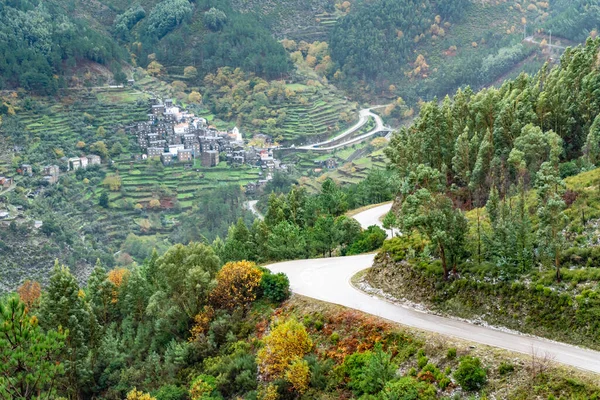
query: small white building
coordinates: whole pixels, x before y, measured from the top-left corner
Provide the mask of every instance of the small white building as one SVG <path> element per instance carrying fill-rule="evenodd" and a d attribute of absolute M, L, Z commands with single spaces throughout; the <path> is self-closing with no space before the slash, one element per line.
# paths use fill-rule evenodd
<path fill-rule="evenodd" d="M 101 160 L 100 156 L 96 155 L 87 155 L 88 165 L 99 165 L 101 164 Z"/>
<path fill-rule="evenodd" d="M 179 150 L 184 150 L 185 148 L 186 147 L 182 144 L 180 145 L 169 145 L 169 152 L 172 156 L 176 157 L 178 154 Z"/>
<path fill-rule="evenodd" d="M 88 158 L 84 156 L 85 157 L 80 157 L 80 162 L 81 168 L 87 168 L 88 164 Z"/>

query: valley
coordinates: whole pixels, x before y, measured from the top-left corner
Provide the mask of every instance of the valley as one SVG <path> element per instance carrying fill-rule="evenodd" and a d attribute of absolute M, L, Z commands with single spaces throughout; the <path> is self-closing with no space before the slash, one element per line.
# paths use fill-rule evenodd
<path fill-rule="evenodd" d="M 0 399 L 203 400 L 321 400 L 600 399 L 600 323 L 600 99 L 600 9 L 595 1 L 443 0 L 179 0 L 70 2 L 65 0 L 0 1 Z"/>

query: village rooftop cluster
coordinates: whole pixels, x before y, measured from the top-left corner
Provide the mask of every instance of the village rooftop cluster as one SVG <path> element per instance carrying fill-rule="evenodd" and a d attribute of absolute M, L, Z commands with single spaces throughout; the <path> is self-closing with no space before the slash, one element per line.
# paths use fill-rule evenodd
<path fill-rule="evenodd" d="M 255 166 L 261 165 L 268 175 L 275 170 L 282 167 L 278 161 L 274 159 L 270 149 L 257 149 L 253 147 L 245 148 L 242 135 L 236 127 L 230 132 L 220 131 L 208 124 L 206 119 L 199 117 L 174 105 L 172 99 L 166 99 L 162 102 L 155 98 L 150 99 L 151 111 L 148 115 L 148 120 L 137 124 L 130 128 L 131 132 L 137 137 L 138 144 L 143 151 L 142 158 L 159 157 L 165 166 L 170 165 L 175 162 L 187 164 L 193 164 L 194 160 L 199 160 L 203 167 L 215 167 L 220 161 L 225 160 L 231 165 L 249 164 Z"/>

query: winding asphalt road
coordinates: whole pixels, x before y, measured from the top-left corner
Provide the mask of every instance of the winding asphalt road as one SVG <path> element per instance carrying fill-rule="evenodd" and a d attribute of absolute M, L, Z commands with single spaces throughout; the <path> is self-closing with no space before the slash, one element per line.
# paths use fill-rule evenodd
<path fill-rule="evenodd" d="M 269 269 L 275 272 L 285 272 L 289 278 L 292 290 L 297 294 L 359 310 L 374 315 L 408 326 L 474 342 L 538 357 L 549 357 L 560 363 L 600 374 L 600 352 L 585 349 L 536 337 L 509 332 L 425 313 L 406 306 L 398 305 L 367 294 L 354 288 L 351 283 L 351 277 L 360 271 L 373 266 L 374 254 L 357 256 L 293 261 L 270 265 Z M 364 228 L 379 223 L 379 217 L 389 211 L 390 203 L 366 211 L 355 216 Z"/>
<path fill-rule="evenodd" d="M 308 151 L 328 151 L 358 143 L 382 131 L 388 132 L 393 130 L 390 128 L 385 126 L 381 117 L 370 110 L 383 107 L 385 106 L 375 106 L 370 108 L 360 110 L 359 115 L 359 121 L 355 125 L 331 139 L 318 143 L 297 147 L 294 149 Z M 375 128 L 364 134 L 337 144 L 333 144 L 351 135 L 365 125 L 370 118 L 374 119 L 376 123 Z"/>

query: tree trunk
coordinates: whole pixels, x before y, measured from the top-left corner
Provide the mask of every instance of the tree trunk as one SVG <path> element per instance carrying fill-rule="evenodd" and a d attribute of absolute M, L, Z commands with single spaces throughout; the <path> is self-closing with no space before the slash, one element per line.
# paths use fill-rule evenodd
<path fill-rule="evenodd" d="M 556 277 L 558 283 L 562 282 L 561 281 L 560 264 L 560 253 L 561 252 L 557 251 L 555 253 L 555 259 Z"/>
<path fill-rule="evenodd" d="M 444 280 L 447 281 L 448 279 L 448 269 L 447 262 L 446 258 L 445 251 L 444 247 L 441 245 L 439 245 L 440 250 L 440 254 L 443 268 Z"/>
<path fill-rule="evenodd" d="M 478 265 L 482 264 L 481 263 L 481 231 L 480 226 L 481 228 L 481 223 L 479 213 L 479 208 L 477 208 L 477 225 L 478 245 L 477 251 L 478 257 Z"/>

